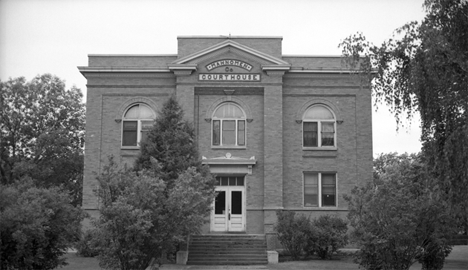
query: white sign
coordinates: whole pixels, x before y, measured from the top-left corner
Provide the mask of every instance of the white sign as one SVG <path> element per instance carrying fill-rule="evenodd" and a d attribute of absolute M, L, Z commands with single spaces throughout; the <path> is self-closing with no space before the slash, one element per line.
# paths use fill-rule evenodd
<path fill-rule="evenodd" d="M 231 73 L 229 74 L 199 74 L 199 80 L 202 81 L 259 81 L 262 79 L 261 78 L 260 74 L 253 74 L 239 73 L 235 74 Z"/>
<path fill-rule="evenodd" d="M 223 59 L 225 60 L 221 60 L 215 61 L 205 66 L 208 71 L 214 70 L 212 69 L 223 66 L 236 66 L 244 69 L 250 71 L 252 70 L 253 66 L 245 62 L 239 60 L 229 59 Z"/>

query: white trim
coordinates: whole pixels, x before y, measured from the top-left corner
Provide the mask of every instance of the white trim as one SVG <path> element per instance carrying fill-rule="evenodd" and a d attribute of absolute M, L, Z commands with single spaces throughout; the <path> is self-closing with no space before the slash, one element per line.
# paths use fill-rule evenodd
<path fill-rule="evenodd" d="M 215 210 L 215 202 L 216 198 L 215 197 L 212 203 L 212 209 L 210 215 L 210 232 L 242 232 L 246 231 L 246 215 L 247 211 L 246 204 L 247 191 L 246 187 L 246 183 L 247 179 L 244 175 L 244 186 L 216 186 L 215 189 L 217 191 L 225 191 L 225 210 L 228 211 L 224 214 L 225 222 L 224 228 L 221 228 L 221 230 L 215 230 L 215 221 L 216 217 Z M 234 215 L 230 213 L 231 209 L 232 197 L 232 191 L 241 191 L 242 197 L 242 203 L 241 224 L 241 228 L 234 231 L 231 227 L 231 220 L 228 219 L 229 214 Z"/>
<path fill-rule="evenodd" d="M 315 209 L 319 208 L 325 210 L 327 209 L 334 210 L 339 207 L 338 206 L 338 173 L 334 171 L 303 171 L 302 174 L 302 205 L 304 209 L 309 210 Z M 322 206 L 322 174 L 334 174 L 335 178 L 335 206 Z M 306 173 L 315 174 L 317 174 L 317 178 L 318 198 L 317 206 L 305 206 L 305 175 Z"/>
<path fill-rule="evenodd" d="M 122 115 L 122 120 L 120 124 L 121 126 L 121 141 L 120 145 L 122 149 L 139 149 L 140 147 L 141 140 L 142 134 L 142 121 L 152 121 L 154 125 L 155 118 L 156 120 L 157 116 L 157 115 L 152 107 L 147 104 L 143 102 L 137 102 L 129 105 L 127 107 L 124 111 Z M 150 109 L 153 113 L 155 117 L 154 119 L 134 119 L 130 118 L 126 119 L 125 114 L 133 107 L 142 104 Z M 136 140 L 137 145 L 136 146 L 132 145 L 125 145 L 124 147 L 123 142 L 124 122 L 137 122 L 137 142 Z"/>
<path fill-rule="evenodd" d="M 223 39 L 221 38 L 230 39 L 283 39 L 283 37 L 281 36 L 230 36 L 232 35 L 226 36 L 221 35 L 217 36 L 210 36 L 206 35 L 196 36 L 185 35 L 187 36 L 181 35 L 183 36 L 177 36 L 177 39 Z"/>
<path fill-rule="evenodd" d="M 88 57 L 130 57 L 166 57 L 170 56 L 172 57 L 176 57 L 179 55 L 175 54 L 88 54 Z"/>
<path fill-rule="evenodd" d="M 348 74 L 363 73 L 362 71 L 356 70 L 352 70 L 348 69 L 344 70 L 333 70 L 313 69 L 306 69 L 302 70 L 292 69 L 287 72 L 289 73 L 301 73 L 306 74 L 310 73 L 311 74 L 315 73 L 324 74 Z M 378 71 L 372 71 L 369 73 L 374 74 L 378 73 L 376 72 Z"/>
<path fill-rule="evenodd" d="M 171 72 L 169 69 L 161 67 L 153 67 L 145 68 L 137 67 L 139 68 L 129 67 L 117 67 L 119 68 L 111 67 L 89 67 L 79 66 L 78 68 L 81 73 L 98 73 L 102 72 L 115 73 L 167 73 Z"/>
<path fill-rule="evenodd" d="M 318 150 L 323 149 L 337 150 L 337 124 L 336 115 L 332 109 L 330 107 L 323 104 L 314 104 L 310 106 L 303 112 L 302 121 L 302 148 L 305 149 L 311 149 L 313 148 Z M 304 123 L 310 123 L 313 122 L 317 123 L 317 146 L 305 146 L 304 143 Z M 316 119 L 312 118 L 310 119 L 306 119 L 304 118 L 306 113 L 311 109 L 315 107 L 319 107 L 319 106 L 323 107 L 329 110 L 333 116 L 334 120 L 324 119 Z M 324 146 L 322 146 L 322 122 L 324 122 L 333 123 L 334 129 L 334 145 L 332 146 L 328 145 Z"/>
<path fill-rule="evenodd" d="M 211 147 L 214 148 L 242 148 L 240 149 L 246 148 L 247 144 L 247 117 L 245 112 L 242 107 L 234 102 L 224 102 L 220 104 L 213 110 L 211 120 L 211 128 L 210 126 L 211 134 Z M 235 121 L 235 145 L 223 145 L 222 141 L 223 135 L 222 137 L 223 129 L 223 121 Z M 224 106 L 230 104 L 240 109 L 243 114 L 242 118 L 220 118 L 214 117 L 214 115 L 220 107 Z M 239 146 L 238 142 L 238 132 L 239 134 L 238 125 L 238 120 L 244 121 L 244 144 Z M 220 121 L 219 130 L 219 145 L 214 145 L 213 142 L 213 130 L 214 132 L 213 125 L 214 121 Z"/>

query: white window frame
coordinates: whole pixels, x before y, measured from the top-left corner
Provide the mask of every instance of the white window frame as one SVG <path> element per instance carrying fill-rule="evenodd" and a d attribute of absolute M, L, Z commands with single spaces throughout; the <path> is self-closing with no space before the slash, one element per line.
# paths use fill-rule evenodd
<path fill-rule="evenodd" d="M 134 103 L 127 107 L 122 117 L 121 128 L 121 148 L 124 149 L 139 149 L 140 147 L 141 140 L 142 134 L 142 122 L 147 122 L 151 121 L 154 124 L 155 119 L 139 119 L 125 118 L 126 113 L 132 108 L 137 105 L 143 105 L 151 109 L 156 118 L 156 114 L 152 108 L 148 105 L 144 103 Z M 137 137 L 136 146 L 134 145 L 123 145 L 124 140 L 123 135 L 124 137 L 124 123 L 127 122 L 134 122 L 136 121 L 137 123 Z"/>
<path fill-rule="evenodd" d="M 247 121 L 245 111 L 238 105 L 229 101 L 228 103 L 223 103 L 216 107 L 217 108 L 213 111 L 213 115 L 211 119 L 211 125 L 210 129 L 211 135 L 211 144 L 212 148 L 246 148 L 247 144 Z M 241 118 L 219 118 L 214 116 L 218 109 L 223 106 L 228 104 L 233 105 L 240 109 L 243 115 Z M 223 131 L 223 125 L 224 121 L 235 121 L 235 144 L 223 145 L 222 135 Z M 244 121 L 244 145 L 239 145 L 238 137 L 239 131 L 239 121 Z M 219 132 L 219 145 L 214 145 L 214 121 L 220 121 Z"/>
<path fill-rule="evenodd" d="M 337 208 L 338 206 L 338 174 L 335 172 L 330 172 L 322 171 L 324 172 L 308 171 L 304 171 L 302 175 L 302 184 L 303 182 L 302 189 L 302 204 L 304 208 Z M 322 206 L 322 174 L 334 174 L 335 176 L 335 205 L 333 206 Z M 318 202 L 317 206 L 306 206 L 305 203 L 305 175 L 307 174 L 317 174 L 318 176 Z"/>
<path fill-rule="evenodd" d="M 336 116 L 333 111 L 327 106 L 321 104 L 319 105 L 314 105 L 310 107 L 305 111 L 302 122 L 302 147 L 305 149 L 311 149 L 332 150 L 336 150 L 337 148 L 337 129 Z M 305 146 L 304 143 L 304 124 L 306 123 L 317 123 L 317 146 Z M 318 106 L 323 107 L 329 110 L 333 116 L 334 120 L 328 119 L 324 120 L 324 119 L 305 118 L 306 113 L 311 109 Z M 332 146 L 325 145 L 324 147 L 322 144 L 322 123 L 333 123 L 334 131 L 334 145 Z"/>

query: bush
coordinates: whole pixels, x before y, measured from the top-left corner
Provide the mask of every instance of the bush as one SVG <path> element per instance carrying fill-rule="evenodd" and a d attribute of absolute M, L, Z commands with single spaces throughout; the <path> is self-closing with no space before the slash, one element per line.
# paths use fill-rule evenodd
<path fill-rule="evenodd" d="M 441 269 L 444 261 L 450 250 L 446 240 L 448 236 L 452 234 L 451 218 L 444 202 L 439 200 L 430 192 L 422 188 L 418 182 L 412 182 L 398 177 L 385 180 L 375 188 L 372 184 L 359 188 L 353 189 L 351 195 L 345 197 L 349 204 L 349 212 L 348 217 L 353 228 L 351 234 L 352 238 L 357 244 L 360 249 L 355 261 L 366 269 L 408 269 L 415 261 L 420 261 L 426 269 Z"/>
<path fill-rule="evenodd" d="M 9 185 L 0 185 L 0 269 L 53 269 L 67 264 L 62 257 L 70 246 L 80 238 L 80 223 L 84 215 L 81 209 L 72 206 L 70 196 L 58 188 L 47 189 L 34 187 L 31 180 L 22 178 L 20 182 Z"/>
<path fill-rule="evenodd" d="M 292 259 L 297 259 L 301 257 L 303 251 L 309 249 L 310 245 L 308 240 L 311 232 L 310 224 L 310 220 L 304 216 L 296 216 L 294 211 L 277 211 L 277 224 L 275 225 L 275 229 L 278 235 L 278 239 L 286 250 L 291 255 Z"/>
<path fill-rule="evenodd" d="M 200 227 L 205 221 L 205 217 L 210 211 L 210 207 L 215 194 L 211 185 L 213 181 L 211 177 L 207 178 L 192 167 L 182 172 L 174 182 L 172 188 L 168 189 L 166 183 L 152 172 L 148 171 L 137 172 L 125 169 L 121 169 L 111 160 L 110 164 L 104 168 L 103 173 L 97 178 L 100 185 L 98 192 L 101 201 L 100 218 L 93 223 L 96 229 L 95 236 L 91 244 L 97 247 L 100 266 L 107 269 L 145 269 L 154 258 L 158 260 L 165 254 L 170 254 L 176 251 L 178 244 L 187 239 L 188 235 L 197 233 Z"/>
<path fill-rule="evenodd" d="M 87 257 L 94 257 L 98 255 L 98 250 L 94 242 L 94 240 L 97 236 L 95 231 L 93 230 L 88 230 L 83 233 L 82 234 L 80 239 L 75 245 L 75 246 L 77 250 L 77 254 L 78 256 Z"/>
<path fill-rule="evenodd" d="M 323 215 L 313 221 L 314 235 L 314 250 L 320 258 L 324 259 L 331 258 L 331 255 L 335 252 L 340 248 L 344 247 L 348 243 L 347 230 L 347 222 L 337 216 Z"/>
<path fill-rule="evenodd" d="M 307 256 L 316 253 L 320 258 L 324 259 L 331 258 L 332 253 L 336 252 L 340 248 L 347 244 L 347 223 L 341 218 L 333 216 L 325 215 L 311 221 L 303 215 L 298 215 L 293 211 L 277 211 L 278 222 L 275 226 L 279 240 L 285 249 L 286 249 L 293 259 L 299 259 L 303 253 Z"/>

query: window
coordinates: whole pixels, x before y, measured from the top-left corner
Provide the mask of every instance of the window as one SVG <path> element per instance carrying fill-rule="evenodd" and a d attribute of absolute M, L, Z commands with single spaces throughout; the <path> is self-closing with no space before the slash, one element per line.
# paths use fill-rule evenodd
<path fill-rule="evenodd" d="M 304 175 L 304 207 L 334 207 L 337 205 L 336 200 L 336 173 L 327 173 L 305 172 Z"/>
<path fill-rule="evenodd" d="M 145 140 L 148 132 L 154 124 L 155 114 L 151 108 L 144 104 L 134 104 L 125 112 L 122 123 L 122 146 L 127 147 L 137 147 L 141 141 Z"/>
<path fill-rule="evenodd" d="M 335 117 L 331 110 L 324 106 L 320 105 L 316 105 L 309 108 L 305 113 L 303 119 L 303 147 L 312 147 L 335 148 L 336 146 L 336 122 Z"/>
<path fill-rule="evenodd" d="M 240 147 L 245 147 L 246 143 L 246 118 L 245 114 L 240 107 L 232 103 L 224 103 L 216 109 L 213 115 L 212 120 L 212 145 L 215 146 Z"/>
<path fill-rule="evenodd" d="M 244 176 L 216 176 L 216 186 L 244 186 Z"/>

